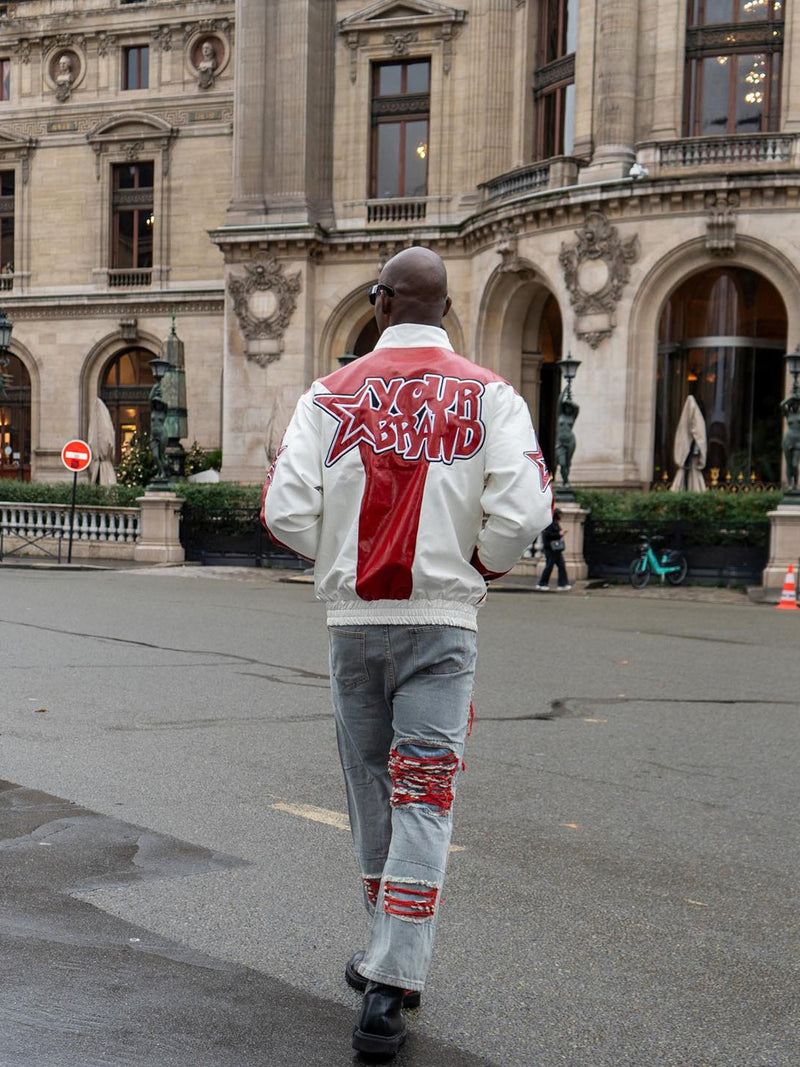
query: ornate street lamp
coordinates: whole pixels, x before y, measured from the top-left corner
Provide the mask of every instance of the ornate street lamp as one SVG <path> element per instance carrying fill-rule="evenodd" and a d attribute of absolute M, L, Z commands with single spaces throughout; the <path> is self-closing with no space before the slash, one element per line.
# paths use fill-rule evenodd
<path fill-rule="evenodd" d="M 6 315 L 4 311 L 0 311 L 0 396 L 7 396 L 5 387 L 6 381 L 6 369 L 9 363 L 8 352 L 11 342 L 13 325 Z"/>
<path fill-rule="evenodd" d="M 800 388 L 797 381 L 800 376 L 800 343 L 794 352 L 786 354 L 785 358 L 788 372 L 792 377 L 792 387 L 790 395 L 782 401 L 780 406 L 786 420 L 786 431 L 783 438 L 782 445 L 786 466 L 788 489 L 783 499 L 783 503 L 797 504 L 800 500 L 800 487 L 798 483 L 798 468 L 800 464 Z"/>
<path fill-rule="evenodd" d="M 556 466 L 561 475 L 561 485 L 556 487 L 556 499 L 563 501 L 574 501 L 574 494 L 569 479 L 569 474 L 576 443 L 573 427 L 580 410 L 579 406 L 572 398 L 572 382 L 582 361 L 574 360 L 569 353 L 554 365 L 560 369 L 565 386 L 558 400 L 556 447 Z"/>

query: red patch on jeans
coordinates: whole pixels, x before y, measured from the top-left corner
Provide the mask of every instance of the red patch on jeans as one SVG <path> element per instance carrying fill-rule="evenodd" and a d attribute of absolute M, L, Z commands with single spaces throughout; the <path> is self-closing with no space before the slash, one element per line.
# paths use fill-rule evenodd
<path fill-rule="evenodd" d="M 439 890 L 435 887 L 429 887 L 419 883 L 403 884 L 387 881 L 384 888 L 384 913 L 407 919 L 430 919 L 434 916 Z"/>
<path fill-rule="evenodd" d="M 428 804 L 449 812 L 454 799 L 453 788 L 454 777 L 459 765 L 459 757 L 453 751 L 425 757 L 405 755 L 396 748 L 390 752 L 389 771 L 393 786 L 391 801 L 392 807 L 415 803 Z"/>
<path fill-rule="evenodd" d="M 380 877 L 376 877 L 364 876 L 363 881 L 368 902 L 374 906 L 377 902 L 381 881 Z"/>

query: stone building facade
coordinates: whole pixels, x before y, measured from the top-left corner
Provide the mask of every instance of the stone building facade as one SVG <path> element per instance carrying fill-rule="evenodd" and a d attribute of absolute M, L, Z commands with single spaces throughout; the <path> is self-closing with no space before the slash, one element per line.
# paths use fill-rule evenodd
<path fill-rule="evenodd" d="M 223 421 L 224 473 L 230 478 L 259 480 L 298 393 L 345 355 L 368 352 L 374 336 L 365 290 L 391 253 L 414 242 L 433 246 L 447 261 L 453 307 L 447 326 L 458 350 L 508 377 L 528 400 L 547 455 L 554 454 L 554 411 L 561 386 L 555 362 L 568 354 L 582 363 L 572 389 L 580 410 L 572 484 L 641 487 L 674 475 L 673 437 L 686 397 L 695 395 L 709 430 L 708 478 L 781 479 L 781 400 L 787 388 L 783 354 L 800 340 L 800 272 L 797 267 L 799 68 L 787 61 L 800 43 L 800 11 L 791 0 L 378 0 L 238 0 L 233 196 L 224 221 L 212 236 L 225 256 L 226 302 Z"/>
<path fill-rule="evenodd" d="M 117 427 L 117 454 L 136 430 L 148 430 L 152 360 L 170 331 L 172 316 L 188 351 L 189 437 L 212 449 L 220 444 L 224 300 L 222 261 L 207 232 L 220 224 L 230 200 L 235 35 L 234 0 L 18 0 L 0 5 L 0 305 L 14 326 L 0 403 L 0 474 L 50 480 L 68 477 L 60 462 L 61 445 L 75 436 L 87 437 L 94 396 L 103 395 Z"/>
<path fill-rule="evenodd" d="M 174 310 L 186 349 L 190 438 L 222 448 L 224 478 L 260 482 L 297 397 L 313 378 L 370 349 L 376 335 L 365 291 L 391 253 L 416 242 L 432 246 L 446 259 L 454 308 L 446 323 L 456 349 L 509 378 L 528 401 L 548 459 L 553 459 L 560 359 L 569 354 L 581 364 L 571 391 L 580 409 L 572 484 L 642 487 L 674 476 L 673 436 L 687 397 L 696 397 L 710 438 L 706 479 L 781 480 L 781 401 L 788 391 L 783 355 L 800 341 L 800 292 L 796 232 L 800 177 L 800 68 L 789 60 L 800 44 L 800 13 L 791 0 L 160 0 L 11 0 L 0 4 L 0 77 L 9 72 L 9 99 L 0 101 L 0 173 L 14 171 L 13 189 L 2 189 L 0 212 L 14 200 L 14 274 L 0 277 L 5 309 L 14 322 L 13 352 L 30 376 L 31 464 L 37 477 L 55 476 L 60 440 L 86 428 L 89 400 L 119 390 L 114 416 L 121 425 L 126 383 L 108 384 L 109 369 L 121 352 L 155 352 Z M 152 263 L 133 264 L 114 227 L 117 214 L 153 206 Z M 122 88 L 133 77 L 145 45 L 150 63 L 147 88 Z M 122 188 L 123 163 L 152 162 L 152 187 L 140 171 Z"/>

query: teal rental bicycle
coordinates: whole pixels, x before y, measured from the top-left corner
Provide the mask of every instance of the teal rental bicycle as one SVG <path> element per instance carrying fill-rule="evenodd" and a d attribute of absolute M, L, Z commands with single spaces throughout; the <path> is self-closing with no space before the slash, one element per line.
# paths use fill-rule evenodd
<path fill-rule="evenodd" d="M 657 556 L 651 544 L 664 540 L 662 537 L 649 538 L 641 536 L 642 543 L 639 553 L 630 565 L 629 578 L 631 585 L 636 589 L 645 588 L 652 573 L 661 577 L 662 584 L 665 578 L 672 585 L 680 585 L 686 578 L 688 571 L 688 564 L 685 556 L 677 550 L 663 550 Z"/>

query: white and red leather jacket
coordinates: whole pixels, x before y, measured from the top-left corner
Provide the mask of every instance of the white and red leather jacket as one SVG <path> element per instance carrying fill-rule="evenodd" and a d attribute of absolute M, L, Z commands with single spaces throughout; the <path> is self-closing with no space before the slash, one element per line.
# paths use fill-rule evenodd
<path fill-rule="evenodd" d="M 316 594 L 327 603 L 329 625 L 398 624 L 440 624 L 476 629 L 477 610 L 486 595 L 485 580 L 505 574 L 552 518 L 550 481 L 525 402 L 503 378 L 454 353 L 444 329 L 407 324 L 386 328 L 373 352 L 315 382 L 299 401 L 265 485 L 261 516 L 273 539 L 315 563 Z"/>

